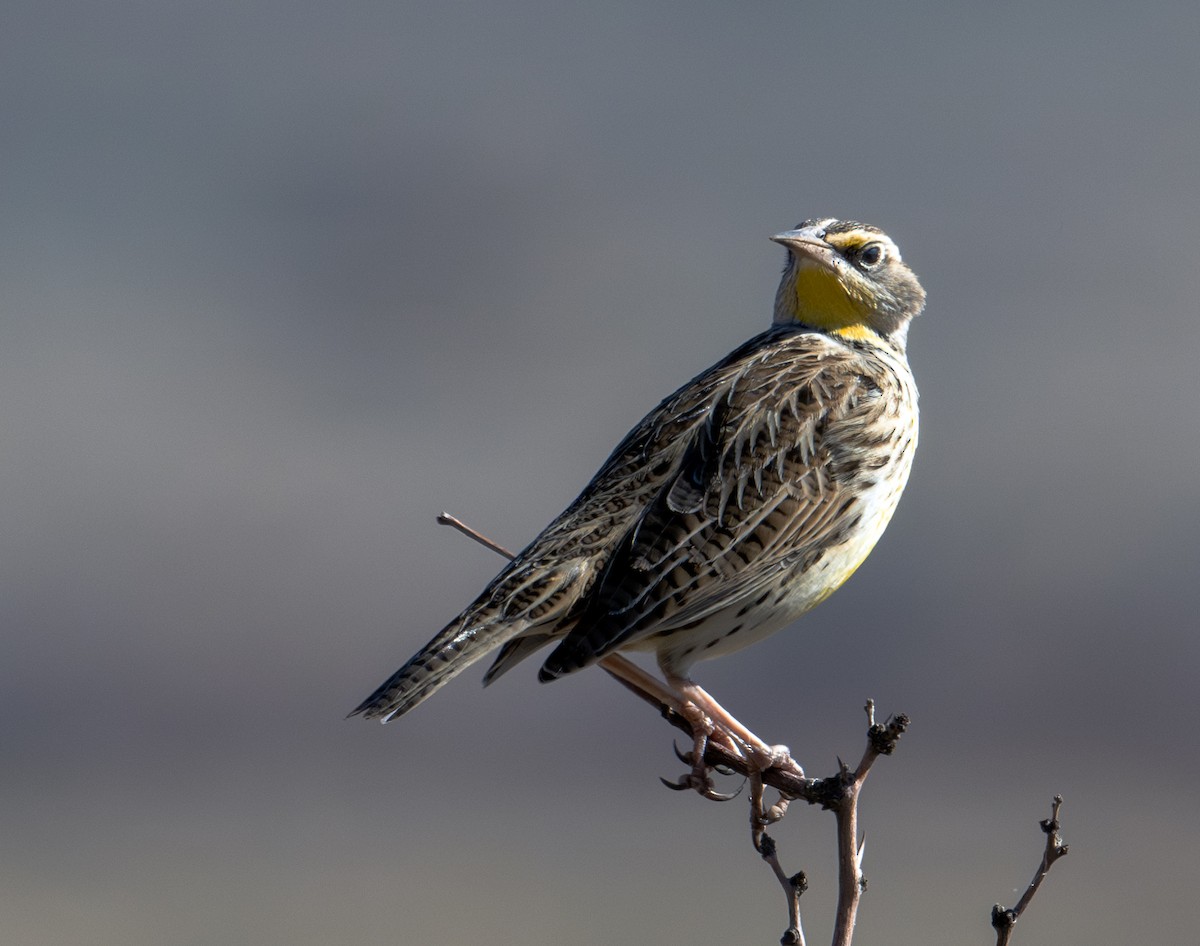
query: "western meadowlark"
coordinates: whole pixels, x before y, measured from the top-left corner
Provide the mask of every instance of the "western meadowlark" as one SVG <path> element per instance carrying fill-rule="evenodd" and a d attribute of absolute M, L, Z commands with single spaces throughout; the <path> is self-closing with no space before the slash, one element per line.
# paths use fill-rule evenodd
<path fill-rule="evenodd" d="M 620 651 L 653 651 L 668 686 L 661 691 L 698 726 L 697 753 L 714 733 L 765 769 L 782 747 L 767 747 L 687 677 L 692 663 L 738 650 L 777 631 L 828 597 L 856 570 L 884 531 L 909 476 L 918 434 L 917 390 L 904 352 L 909 324 L 924 306 L 925 292 L 890 238 L 874 226 L 830 219 L 808 220 L 771 238 L 789 250 L 770 327 L 661 402 L 625 437 L 577 499 L 502 570 L 477 599 L 350 714 L 387 720 L 407 712 L 471 664 L 500 649 L 484 680 L 485 685 L 543 646 L 554 644 L 539 673 L 540 681 L 552 680 L 603 660 L 610 671 Z M 620 660 L 645 682 L 651 676 Z"/>

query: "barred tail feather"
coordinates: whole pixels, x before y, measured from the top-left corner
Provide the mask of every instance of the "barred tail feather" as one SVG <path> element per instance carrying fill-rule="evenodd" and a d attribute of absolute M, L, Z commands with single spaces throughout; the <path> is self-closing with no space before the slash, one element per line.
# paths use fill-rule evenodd
<path fill-rule="evenodd" d="M 502 625 L 469 623 L 461 615 L 447 626 L 348 715 L 361 715 L 367 719 L 379 718 L 385 723 L 408 712 L 464 670 L 513 638 L 526 626 L 525 621 Z"/>
<path fill-rule="evenodd" d="M 528 634 L 517 636 L 507 642 L 501 649 L 494 662 L 483 678 L 483 686 L 487 686 L 518 663 L 544 646 L 556 637 L 554 632 L 542 633 L 529 632 Z"/>

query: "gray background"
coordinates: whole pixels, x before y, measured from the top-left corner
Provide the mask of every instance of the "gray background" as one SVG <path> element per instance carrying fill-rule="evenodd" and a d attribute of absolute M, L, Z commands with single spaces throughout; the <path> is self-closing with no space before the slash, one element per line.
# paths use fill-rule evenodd
<path fill-rule="evenodd" d="M 483 692 L 473 670 L 401 723 L 381 728 L 342 716 L 474 595 L 500 562 L 433 521 L 446 508 L 508 545 L 523 545 L 576 493 L 619 438 L 658 399 L 766 324 L 783 255 L 766 237 L 810 215 L 855 217 L 887 228 L 930 292 L 909 347 L 923 396 L 923 438 L 909 491 L 880 547 L 846 589 L 792 630 L 696 673 L 743 720 L 821 773 L 862 751 L 863 697 L 915 719 L 901 752 L 873 773 L 864 804 L 869 887 L 860 922 L 863 943 L 987 942 L 990 904 L 1013 901 L 1034 869 L 1051 794 L 1062 791 L 1071 853 L 1018 929 L 1020 943 L 1195 942 L 1198 621 L 1197 197 L 1200 192 L 1200 6 L 1182 3 L 482 3 L 81 2 L 8 4 L 0 37 L 0 444 L 0 925 L 9 944 L 777 942 L 783 899 L 749 847 L 743 800 L 722 807 L 662 790 L 656 777 L 679 775 L 668 727 L 597 671 L 542 688 L 530 662 Z M 786 867 L 809 871 L 808 936 L 829 937 L 833 819 L 798 808 L 777 832 Z"/>

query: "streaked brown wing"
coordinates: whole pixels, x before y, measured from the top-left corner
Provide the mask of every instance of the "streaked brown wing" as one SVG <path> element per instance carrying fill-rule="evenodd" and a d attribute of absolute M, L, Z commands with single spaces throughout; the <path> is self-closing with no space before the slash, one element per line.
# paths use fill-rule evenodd
<path fill-rule="evenodd" d="M 702 421 L 694 423 L 675 470 L 663 482 L 617 546 L 588 595 L 574 627 L 547 659 L 541 677 L 550 679 L 589 664 L 605 654 L 649 635 L 700 622 L 715 612 L 756 597 L 777 578 L 778 570 L 824 545 L 857 514 L 837 473 L 841 453 L 828 430 L 869 396 L 859 357 L 854 351 L 817 333 L 790 333 L 745 357 L 714 387 L 707 388 L 691 412 L 702 411 Z"/>

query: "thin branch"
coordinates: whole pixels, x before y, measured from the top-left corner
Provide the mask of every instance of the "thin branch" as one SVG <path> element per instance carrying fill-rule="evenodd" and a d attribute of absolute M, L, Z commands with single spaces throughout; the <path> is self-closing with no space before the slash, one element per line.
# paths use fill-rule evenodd
<path fill-rule="evenodd" d="M 765 831 L 766 826 L 783 818 L 790 800 L 782 796 L 777 804 L 765 810 L 763 804 L 763 782 L 761 773 L 755 771 L 750 777 L 751 824 L 752 842 L 779 882 L 788 901 L 789 924 L 781 939 L 782 946 L 805 946 L 805 942 L 800 913 L 800 898 L 808 886 L 807 878 L 802 870 L 789 878 L 778 859 L 776 843 Z"/>
<path fill-rule="evenodd" d="M 775 789 L 788 798 L 803 799 L 809 803 L 829 807 L 828 780 L 801 776 L 802 768 L 789 757 L 778 766 L 760 772 L 763 783 Z M 692 725 L 685 716 L 665 700 L 632 682 L 621 674 L 614 672 L 609 664 L 611 657 L 606 657 L 598 664 L 632 692 L 658 710 L 666 721 L 680 730 L 690 738 L 694 736 Z M 715 741 L 708 741 L 704 751 L 704 762 L 711 768 L 728 771 L 750 779 L 756 771 L 744 757 L 723 744 Z"/>
<path fill-rule="evenodd" d="M 909 724 L 909 718 L 902 714 L 892 717 L 884 724 L 875 723 L 875 708 L 873 700 L 868 700 L 864 708 L 868 718 L 868 745 L 858 766 L 852 773 L 844 764 L 837 777 L 841 791 L 833 808 L 837 822 L 839 885 L 833 946 L 850 946 L 856 921 L 857 911 L 866 882 L 861 868 L 865 844 L 859 841 L 858 818 L 858 801 L 862 786 L 874 763 L 880 755 L 890 755 Z"/>
<path fill-rule="evenodd" d="M 705 750 L 704 760 L 709 766 L 741 774 L 750 780 L 752 838 L 755 848 L 770 867 L 788 899 L 789 925 L 780 942 L 786 946 L 798 946 L 804 942 L 799 910 L 799 896 L 808 885 L 803 871 L 789 878 L 779 862 L 775 842 L 764 830 L 766 825 L 782 818 L 789 800 L 798 799 L 834 811 L 837 824 L 839 887 L 833 946 L 851 946 L 860 899 L 866 884 L 862 871 L 863 844 L 859 841 L 858 801 L 863 783 L 878 757 L 893 753 L 900 738 L 910 724 L 909 718 L 901 713 L 882 724 L 874 722 L 874 701 L 868 700 L 865 707 L 869 720 L 868 744 L 856 769 L 842 765 L 837 775 L 823 779 L 798 777 L 789 766 L 757 772 L 744 759 L 718 744 L 709 743 Z M 622 680 L 636 694 L 658 708 L 666 720 L 690 736 L 693 730 L 685 718 L 651 696 Z M 768 810 L 763 809 L 762 788 L 768 785 L 781 793 L 780 803 Z"/>
<path fill-rule="evenodd" d="M 515 559 L 516 554 L 491 540 L 467 525 L 457 518 L 443 511 L 436 519 L 439 524 L 451 526 L 477 542 L 509 560 Z"/>
<path fill-rule="evenodd" d="M 1062 795 L 1056 795 L 1053 800 L 1051 817 L 1040 822 L 1040 826 L 1046 837 L 1046 844 L 1041 861 L 1032 880 L 1014 908 L 1007 909 L 996 903 L 992 910 L 991 923 L 997 934 L 997 946 L 1007 946 L 1016 923 L 1034 897 L 1055 862 L 1069 853 L 1069 846 L 1063 843 L 1060 831 L 1059 815 L 1063 800 Z"/>

